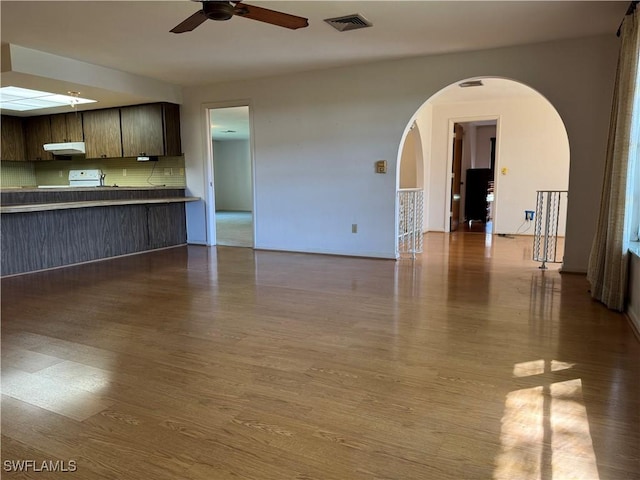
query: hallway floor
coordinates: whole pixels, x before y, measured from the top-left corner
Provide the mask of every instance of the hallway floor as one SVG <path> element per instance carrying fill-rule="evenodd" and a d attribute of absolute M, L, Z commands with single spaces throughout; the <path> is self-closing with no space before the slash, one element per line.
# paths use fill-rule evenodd
<path fill-rule="evenodd" d="M 217 245 L 227 246 L 248 247 L 253 247 L 253 221 L 251 212 L 237 211 L 216 211 L 216 233 Z"/>

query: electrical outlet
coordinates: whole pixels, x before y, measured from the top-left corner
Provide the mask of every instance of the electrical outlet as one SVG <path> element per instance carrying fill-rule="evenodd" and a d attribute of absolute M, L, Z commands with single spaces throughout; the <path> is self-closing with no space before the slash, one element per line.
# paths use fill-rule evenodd
<path fill-rule="evenodd" d="M 180 176 L 184 176 L 185 172 L 184 173 L 184 168 L 180 168 L 179 170 L 179 174 Z"/>
<path fill-rule="evenodd" d="M 61 179 L 63 176 L 63 171 L 61 170 L 59 170 L 58 175 Z"/>
<path fill-rule="evenodd" d="M 164 168 L 164 175 L 166 176 L 170 176 L 171 174 L 171 168 Z"/>
<path fill-rule="evenodd" d="M 534 217 L 534 211 L 526 210 L 525 211 L 525 221 L 532 221 Z"/>
<path fill-rule="evenodd" d="M 356 224 L 352 224 L 352 233 L 356 234 L 358 230 L 358 225 Z"/>
<path fill-rule="evenodd" d="M 127 176 L 127 170 L 128 169 L 124 168 L 122 170 L 122 176 L 125 177 Z"/>

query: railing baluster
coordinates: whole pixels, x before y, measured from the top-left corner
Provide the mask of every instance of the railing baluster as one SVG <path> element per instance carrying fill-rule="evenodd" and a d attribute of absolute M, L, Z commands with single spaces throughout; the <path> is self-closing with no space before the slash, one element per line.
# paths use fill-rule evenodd
<path fill-rule="evenodd" d="M 424 203 L 424 193 L 422 189 L 400 189 L 398 192 L 398 202 L 399 210 L 398 215 L 399 221 L 398 236 L 397 240 L 398 246 L 398 252 L 401 254 L 409 254 L 414 258 L 417 253 L 422 253 L 423 249 L 423 233 L 422 231 Z"/>

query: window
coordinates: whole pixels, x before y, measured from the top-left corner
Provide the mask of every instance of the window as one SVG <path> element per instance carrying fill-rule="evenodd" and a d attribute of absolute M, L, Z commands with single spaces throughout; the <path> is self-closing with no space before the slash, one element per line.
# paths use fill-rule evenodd
<path fill-rule="evenodd" d="M 627 239 L 630 251 L 640 256 L 640 144 L 640 69 L 636 74 L 636 80 L 635 97 L 633 101 L 633 113 L 630 138 L 631 142 L 629 150 L 628 178 L 627 183 L 627 198 L 625 216 Z"/>

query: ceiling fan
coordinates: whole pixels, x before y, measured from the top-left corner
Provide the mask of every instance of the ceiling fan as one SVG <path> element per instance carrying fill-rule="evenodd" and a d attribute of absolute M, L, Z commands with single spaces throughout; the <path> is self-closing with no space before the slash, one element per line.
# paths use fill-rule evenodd
<path fill-rule="evenodd" d="M 234 15 L 251 19 L 291 29 L 303 28 L 308 26 L 308 19 L 306 18 L 260 7 L 249 5 L 244 3 L 240 4 L 241 0 L 222 1 L 214 0 L 192 0 L 202 3 L 202 9 L 198 11 L 179 24 L 170 31 L 174 33 L 182 33 L 194 30 L 198 26 L 208 19 L 220 21 L 225 21 L 231 19 Z"/>

